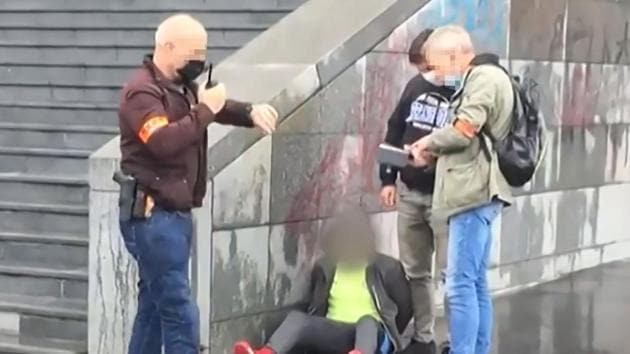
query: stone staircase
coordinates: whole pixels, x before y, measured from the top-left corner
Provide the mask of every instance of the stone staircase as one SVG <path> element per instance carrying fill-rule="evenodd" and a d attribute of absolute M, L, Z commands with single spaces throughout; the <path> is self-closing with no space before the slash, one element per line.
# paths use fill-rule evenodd
<path fill-rule="evenodd" d="M 96 1 L 3 0 L 0 6 L 0 353 L 33 353 L 52 354 L 86 353 L 88 265 L 88 203 L 87 156 L 117 134 L 116 104 L 119 90 L 129 70 L 140 64 L 143 55 L 151 50 L 154 28 L 163 18 L 177 11 L 191 12 L 208 26 L 211 45 L 209 56 L 215 63 L 240 47 L 299 5 L 303 0 L 194 0 Z"/>

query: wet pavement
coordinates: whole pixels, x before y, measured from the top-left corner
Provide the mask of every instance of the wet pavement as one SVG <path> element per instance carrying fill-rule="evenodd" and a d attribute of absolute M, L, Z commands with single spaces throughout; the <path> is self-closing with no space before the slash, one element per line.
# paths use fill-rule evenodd
<path fill-rule="evenodd" d="M 495 300 L 495 321 L 494 354 L 630 354 L 630 260 L 611 264 L 578 273 L 561 280 Z"/>

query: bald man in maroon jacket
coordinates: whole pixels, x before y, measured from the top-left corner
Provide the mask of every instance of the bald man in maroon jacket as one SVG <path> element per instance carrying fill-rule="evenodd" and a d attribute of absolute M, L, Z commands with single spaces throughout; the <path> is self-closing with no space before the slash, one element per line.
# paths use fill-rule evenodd
<path fill-rule="evenodd" d="M 157 30 L 154 54 L 145 56 L 143 65 L 133 73 L 122 91 L 119 114 L 122 159 L 121 168 L 124 173 L 134 177 L 145 196 L 141 202 L 145 205 L 144 216 L 119 223 L 127 248 L 139 265 L 139 285 L 138 307 L 129 348 L 129 354 L 147 354 L 162 353 L 162 346 L 165 354 L 198 354 L 200 349 L 198 309 L 191 296 L 189 280 L 189 266 L 193 228 L 191 209 L 201 205 L 206 192 L 207 174 L 208 125 L 213 122 L 246 127 L 258 127 L 270 134 L 276 127 L 277 111 L 267 104 L 254 105 L 226 99 L 226 88 L 222 83 L 209 88 L 204 84 L 198 86 L 195 82 L 206 69 L 207 34 L 203 25 L 188 15 L 176 15 L 165 20 Z"/>

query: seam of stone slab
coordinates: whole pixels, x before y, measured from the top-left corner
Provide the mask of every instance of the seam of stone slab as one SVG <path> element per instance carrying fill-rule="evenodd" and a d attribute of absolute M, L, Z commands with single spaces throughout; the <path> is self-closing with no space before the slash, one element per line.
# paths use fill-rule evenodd
<path fill-rule="evenodd" d="M 305 303 L 298 303 L 291 305 L 285 305 L 278 307 L 271 308 L 251 311 L 245 311 L 247 312 L 240 313 L 231 317 L 223 317 L 215 318 L 211 319 L 210 324 L 216 324 L 240 319 L 245 318 L 257 316 L 265 314 L 283 312 L 293 310 L 305 305 Z"/>
<path fill-rule="evenodd" d="M 89 244 L 89 239 L 81 236 L 63 235 L 33 233 L 24 233 L 0 231 L 0 240 L 13 242 L 34 243 L 76 246 L 82 246 L 87 247 Z"/>
<path fill-rule="evenodd" d="M 599 263 L 591 267 L 586 268 L 561 274 L 560 276 L 551 279 L 528 283 L 514 286 L 503 289 L 499 289 L 492 291 L 492 296 L 495 298 L 499 298 L 513 295 L 522 292 L 526 291 L 529 289 L 546 284 L 558 281 L 569 279 L 579 275 L 581 273 L 592 271 L 599 267 L 612 265 L 617 263 L 626 262 L 628 260 L 615 260 L 617 261 L 603 262 Z"/>
<path fill-rule="evenodd" d="M 572 186 L 568 187 L 564 186 L 556 188 L 541 186 L 545 189 L 537 189 L 525 191 L 518 191 L 514 192 L 514 196 L 518 198 L 523 197 L 542 196 L 546 194 L 552 194 L 562 192 L 579 192 L 589 190 L 597 190 L 606 187 L 611 186 L 626 185 L 630 185 L 630 181 L 614 181 L 608 182 L 604 181 L 604 184 L 592 185 L 580 185 Z M 552 182 L 552 184 L 556 184 L 558 182 Z"/>
<path fill-rule="evenodd" d="M 64 280 L 73 280 L 88 281 L 88 271 L 87 267 L 82 269 L 78 268 L 74 270 L 70 269 L 55 269 L 38 267 L 28 266 L 6 265 L 0 263 L 0 274 L 19 276 L 25 276 L 37 278 L 48 278 Z"/>
<path fill-rule="evenodd" d="M 506 262 L 503 262 L 489 266 L 488 270 L 499 269 L 503 267 L 507 267 L 520 264 L 549 258 L 555 258 L 579 253 L 583 251 L 602 249 L 607 246 L 615 244 L 622 243 L 630 242 L 630 237 L 615 241 L 611 241 L 594 245 L 585 246 L 580 248 L 575 248 L 568 250 L 558 251 L 554 251 L 554 253 L 530 257 L 518 260 Z"/>

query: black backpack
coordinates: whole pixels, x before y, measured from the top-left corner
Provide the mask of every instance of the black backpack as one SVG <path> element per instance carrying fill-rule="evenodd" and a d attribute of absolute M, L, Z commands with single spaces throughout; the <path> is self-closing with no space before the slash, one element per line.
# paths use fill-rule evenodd
<path fill-rule="evenodd" d="M 520 78 L 512 76 L 505 68 L 495 61 L 489 61 L 478 65 L 492 65 L 498 67 L 508 75 L 512 82 L 514 97 L 514 108 L 512 114 L 512 125 L 506 137 L 500 140 L 494 138 L 486 125 L 481 129 L 481 133 L 489 138 L 492 143 L 492 148 L 497 152 L 499 168 L 509 185 L 513 187 L 521 187 L 532 179 L 543 158 L 546 149 L 544 120 L 539 111 L 538 98 L 536 90 L 537 84 L 529 78 L 523 82 Z M 484 138 L 480 139 L 484 153 L 490 161 L 492 152 L 485 142 Z M 466 81 L 464 78 L 464 86 Z"/>

